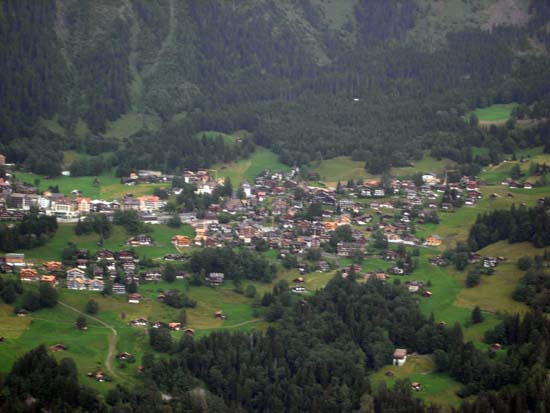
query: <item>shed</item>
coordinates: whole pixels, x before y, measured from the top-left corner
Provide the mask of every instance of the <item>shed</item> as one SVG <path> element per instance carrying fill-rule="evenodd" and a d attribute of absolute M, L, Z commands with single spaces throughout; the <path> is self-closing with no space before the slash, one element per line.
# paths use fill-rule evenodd
<path fill-rule="evenodd" d="M 405 363 L 407 359 L 407 350 L 405 349 L 401 349 L 397 348 L 394 352 L 393 357 L 393 365 L 399 366 L 403 366 Z"/>

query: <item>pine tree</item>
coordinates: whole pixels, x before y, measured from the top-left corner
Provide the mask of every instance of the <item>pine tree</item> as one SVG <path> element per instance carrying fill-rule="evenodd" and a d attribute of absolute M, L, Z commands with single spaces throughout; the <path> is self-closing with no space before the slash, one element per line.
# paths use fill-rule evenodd
<path fill-rule="evenodd" d="M 471 316 L 471 320 L 473 324 L 477 324 L 482 322 L 485 320 L 484 319 L 483 315 L 479 306 L 476 306 L 472 311 Z"/>
<path fill-rule="evenodd" d="M 81 315 L 77 318 L 76 323 L 76 327 L 81 330 L 85 329 L 87 326 L 87 321 L 85 317 Z"/>
<path fill-rule="evenodd" d="M 98 303 L 93 299 L 90 299 L 87 303 L 85 307 L 85 310 L 87 314 L 94 315 L 98 313 L 99 307 Z"/>

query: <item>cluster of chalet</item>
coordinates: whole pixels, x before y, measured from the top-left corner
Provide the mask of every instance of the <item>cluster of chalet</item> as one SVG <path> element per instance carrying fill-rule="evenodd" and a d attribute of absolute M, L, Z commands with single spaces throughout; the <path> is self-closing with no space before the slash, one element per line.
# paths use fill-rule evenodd
<path fill-rule="evenodd" d="M 508 178 L 500 183 L 505 186 L 506 186 L 511 189 L 516 189 L 520 188 L 527 189 L 533 189 L 534 185 L 533 183 L 528 181 L 522 182 L 516 181 L 511 178 Z"/>
<path fill-rule="evenodd" d="M 157 183 L 170 182 L 173 178 L 173 176 L 163 174 L 161 171 L 151 170 L 140 170 L 137 172 L 131 172 L 128 177 L 121 177 L 121 183 L 130 186 L 142 183 Z"/>
<path fill-rule="evenodd" d="M 113 201 L 92 200 L 91 198 L 81 196 L 80 191 L 75 190 L 69 195 L 47 191 L 39 195 L 34 187 L 23 187 L 19 185 L 14 189 L 9 182 L 0 179 L 0 220 L 21 220 L 26 212 L 36 207 L 43 214 L 57 217 L 61 219 L 74 219 L 85 216 L 93 212 L 111 213 L 117 210 L 135 210 L 143 214 L 159 213 L 164 207 L 166 203 L 157 196 L 153 195 L 147 195 L 136 197 L 128 195 L 119 200 Z"/>
<path fill-rule="evenodd" d="M 381 238 L 390 245 L 421 246 L 436 248 L 442 245 L 442 239 L 435 234 L 424 239 L 415 234 L 415 225 L 432 221 L 439 211 L 454 210 L 459 199 L 463 203 L 473 202 L 481 197 L 477 181 L 466 176 L 455 183 L 442 182 L 435 174 L 423 174 L 421 183 L 410 180 L 393 179 L 384 183 L 376 180 L 362 181 L 332 188 L 310 185 L 298 179 L 299 169 L 294 167 L 287 173 L 264 171 L 252 183 L 244 182 L 236 193 L 240 196 L 226 197 L 221 204 L 212 204 L 198 217 L 194 214 L 181 214 L 182 221 L 193 228 L 194 235 L 177 234 L 171 240 L 176 252 L 165 256 L 165 260 L 186 260 L 184 249 L 191 247 L 208 247 L 239 246 L 277 249 L 281 258 L 303 254 L 312 249 L 332 245 L 329 256 L 318 260 L 315 266 L 315 271 L 329 271 L 331 267 L 327 258 L 352 258 L 367 252 L 369 243 Z M 161 269 L 150 269 L 138 275 L 136 255 L 130 250 L 114 252 L 103 250 L 90 257 L 86 251 L 79 251 L 74 258 L 75 267 L 47 271 L 42 275 L 55 277 L 63 272 L 67 287 L 76 290 L 103 291 L 108 283 L 114 293 L 126 294 L 131 284 L 133 292 L 140 281 L 160 281 Z M 77 191 L 70 197 L 49 193 L 35 194 L 32 187 L 19 186 L 16 191 L 2 189 L 10 186 L 8 182 L 0 181 L 4 203 L 3 211 L 17 213 L 36 205 L 45 212 L 62 217 L 78 216 L 97 211 L 107 213 L 118 209 L 139 211 L 142 218 L 163 211 L 165 204 L 157 195 L 147 195 L 136 197 L 128 195 L 117 201 L 108 202 L 81 197 Z M 184 171 L 179 179 L 195 185 L 199 194 L 209 194 L 221 183 L 211 177 L 208 170 Z M 343 276 L 353 271 L 365 279 L 385 280 L 391 275 L 404 275 L 408 269 L 397 263 L 385 270 L 373 271 L 362 274 L 360 268 L 344 269 Z M 144 182 L 167 182 L 175 177 L 165 176 L 156 171 L 139 171 L 123 181 L 130 185 Z M 153 245 L 154 241 L 148 234 L 134 236 L 126 241 L 129 248 Z M 340 226 L 351 226 L 351 230 L 344 240 L 332 243 L 333 236 Z M 206 274 L 206 281 L 212 285 L 224 284 L 224 273 Z M 18 267 L 16 254 L 8 254 L 0 264 L 10 268 Z M 444 258 L 434 257 L 433 265 L 447 265 Z M 312 269 L 299 262 L 301 276 Z M 310 216 L 309 208 L 313 203 L 318 207 L 314 217 Z M 140 299 L 139 294 L 134 293 L 128 298 L 136 304 Z M 390 247 L 384 258 L 395 260 Z M 492 260 L 482 265 L 495 266 Z M 33 280 L 32 273 L 22 275 Z M 176 195 L 181 190 L 174 188 L 172 192 Z M 233 216 L 233 220 L 219 218 Z"/>
<path fill-rule="evenodd" d="M 24 254 L 10 253 L 1 258 L 0 262 L 4 271 L 18 273 L 22 282 L 47 282 L 56 287 L 61 281 L 68 289 L 100 292 L 104 291 L 107 285 L 111 286 L 113 294 L 126 294 L 130 284 L 139 285 L 140 279 L 155 281 L 162 279 L 159 271 L 154 277 L 146 273 L 139 275 L 138 270 L 138 259 L 133 251 L 125 250 L 114 253 L 108 250 L 101 250 L 91 257 L 86 250 L 78 250 L 74 258 L 75 267 L 66 268 L 60 261 L 49 261 L 36 268 L 26 262 Z M 129 302 L 139 302 L 140 295 L 128 294 Z"/>

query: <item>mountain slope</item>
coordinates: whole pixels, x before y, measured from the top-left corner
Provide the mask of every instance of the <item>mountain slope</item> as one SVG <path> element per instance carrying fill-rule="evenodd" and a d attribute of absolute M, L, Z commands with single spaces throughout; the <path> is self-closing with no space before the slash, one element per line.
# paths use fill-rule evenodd
<path fill-rule="evenodd" d="M 32 126 L 37 118 L 55 118 L 64 130 L 59 146 L 82 151 L 89 139 L 80 127 L 83 119 L 92 134 L 123 138 L 139 135 L 162 142 L 159 134 L 174 128 L 193 134 L 201 130 L 231 131 L 245 128 L 255 134 L 256 142 L 273 148 L 286 163 L 301 163 L 333 156 L 355 154 L 356 159 L 369 161 L 369 153 L 380 147 L 399 164 L 416 155 L 424 135 L 435 131 L 456 129 L 465 110 L 483 102 L 509 103 L 511 99 L 529 104 L 547 95 L 545 88 L 535 91 L 534 85 L 544 83 L 544 70 L 527 81 L 521 69 L 547 57 L 549 9 L 543 0 L 414 0 L 301 0 L 189 1 L 157 0 L 59 0 L 43 9 L 32 9 L 30 0 L 21 0 L 16 8 L 12 2 L 1 1 L 2 24 L 6 47 L 0 49 L 0 56 L 16 64 L 7 65 L 1 92 L 11 104 L 3 106 L 0 121 L 0 140 L 5 145 L 16 137 L 36 135 Z M 142 159 L 124 159 L 129 169 L 139 166 L 164 168 L 174 163 L 158 148 L 159 155 L 143 154 Z M 41 37 L 43 56 L 25 52 L 25 36 Z M 42 19 L 39 30 L 23 27 L 19 34 L 10 29 L 18 21 L 32 21 L 33 17 Z M 17 149 L 10 146 L 2 150 L 13 158 Z M 437 113 L 453 113 L 452 119 L 442 119 Z M 16 157 L 24 160 L 30 154 L 22 153 Z"/>

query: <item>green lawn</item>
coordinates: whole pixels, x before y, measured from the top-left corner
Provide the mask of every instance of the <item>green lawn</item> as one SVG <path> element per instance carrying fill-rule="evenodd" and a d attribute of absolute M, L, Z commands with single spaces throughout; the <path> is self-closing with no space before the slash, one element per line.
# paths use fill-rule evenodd
<path fill-rule="evenodd" d="M 112 138 L 121 138 L 128 137 L 143 130 L 151 130 L 155 131 L 159 129 L 162 121 L 156 116 L 148 114 L 130 112 L 121 116 L 115 121 L 107 123 L 107 131 L 104 136 Z"/>
<path fill-rule="evenodd" d="M 67 345 L 69 351 L 54 353 L 56 358 L 71 357 L 77 363 L 82 381 L 89 381 L 85 377 L 86 372 L 94 369 L 98 366 L 103 366 L 108 345 L 108 338 L 110 331 L 102 326 L 89 320 L 89 329 L 85 331 L 80 331 L 76 329 L 74 324 L 78 314 L 61 306 L 51 309 L 45 309 L 35 312 L 30 316 L 23 319 L 12 314 L 1 317 L 0 330 L 0 336 L 4 333 L 5 325 L 18 324 L 27 326 L 17 336 L 7 335 L 5 341 L 0 347 L 0 371 L 5 372 L 9 370 L 15 359 L 42 343 L 48 346 L 59 343 Z"/>
<path fill-rule="evenodd" d="M 214 131 L 203 131 L 196 134 L 196 137 L 199 138 L 205 137 L 208 139 L 214 139 L 221 136 L 226 144 L 236 144 L 237 139 L 246 137 L 249 133 L 246 131 L 237 131 L 231 134 L 227 134 L 222 132 Z"/>
<path fill-rule="evenodd" d="M 311 172 L 315 172 L 319 174 L 321 181 L 334 185 L 339 181 L 346 182 L 350 179 L 356 180 L 360 178 L 365 179 L 379 179 L 380 175 L 373 175 L 368 173 L 365 169 L 365 163 L 361 161 L 354 161 L 349 157 L 341 156 L 325 160 L 312 162 L 309 166 Z M 443 174 L 446 169 L 453 169 L 455 164 L 454 162 L 447 159 L 438 160 L 430 156 L 426 153 L 421 161 L 412 161 L 413 166 L 403 167 L 396 167 L 391 169 L 391 175 L 398 177 L 409 177 L 419 172 L 430 172 L 438 174 Z"/>
<path fill-rule="evenodd" d="M 139 196 L 153 193 L 155 188 L 169 186 L 166 184 L 140 184 L 133 186 L 127 186 L 120 183 L 120 178 L 115 177 L 113 173 L 105 173 L 97 177 L 99 180 L 99 185 L 94 185 L 95 177 L 88 176 L 84 177 L 71 177 L 61 176 L 50 179 L 31 173 L 18 171 L 14 174 L 19 180 L 33 184 L 39 180 L 39 187 L 41 191 L 45 191 L 51 186 L 58 186 L 60 191 L 66 195 L 70 195 L 72 190 L 80 190 L 84 196 L 94 199 L 114 200 L 122 198 L 125 194 L 130 193 L 135 196 Z M 70 153 L 69 158 L 74 157 Z"/>
<path fill-rule="evenodd" d="M 475 287 L 462 289 L 457 299 L 457 305 L 464 307 L 472 307 L 478 304 L 484 311 L 497 312 L 524 313 L 529 308 L 524 304 L 516 301 L 512 299 L 512 294 L 516 287 L 519 280 L 525 273 L 517 268 L 517 259 L 524 255 L 532 255 L 541 254 L 541 251 L 533 247 L 532 244 L 526 242 L 522 243 L 510 244 L 506 241 L 500 241 L 480 250 L 480 254 L 484 256 L 504 256 L 506 260 L 498 265 L 494 274 L 490 276 L 482 276 L 481 283 Z M 465 273 L 460 275 L 462 281 L 465 277 Z"/>
<path fill-rule="evenodd" d="M 518 105 L 514 103 L 509 104 L 496 104 L 483 108 L 479 108 L 474 111 L 480 122 L 500 122 L 508 120 L 514 107 Z M 470 114 L 467 116 L 469 119 Z"/>
<path fill-rule="evenodd" d="M 165 282 L 144 284 L 140 286 L 139 291 L 144 297 L 140 304 L 128 304 L 126 295 L 105 297 L 96 292 L 74 291 L 59 288 L 60 300 L 84 312 L 85 303 L 92 297 L 99 303 L 99 311 L 96 317 L 114 327 L 118 334 L 116 352 L 128 351 L 136 357 L 136 363 L 125 365 L 113 360 L 113 367 L 117 376 L 114 383 L 98 383 L 86 377 L 86 373 L 98 367 L 105 370 L 105 363 L 111 331 L 98 323 L 88 319 L 88 331 L 80 331 L 75 328 L 74 324 L 78 314 L 70 309 L 60 305 L 52 309 L 39 310 L 24 318 L 16 317 L 11 306 L 4 305 L 0 306 L 0 334 L 6 338 L 0 347 L 0 372 L 8 372 L 15 359 L 40 344 L 50 345 L 60 343 L 68 345 L 68 351 L 55 354 L 56 358 L 69 357 L 73 358 L 77 364 L 82 382 L 99 390 L 103 393 L 118 383 L 133 384 L 137 381 L 136 367 L 140 364 L 143 354 L 147 351 L 153 351 L 148 342 L 147 329 L 143 327 L 131 327 L 127 321 L 140 317 L 144 317 L 151 321 L 177 321 L 180 310 L 172 308 L 160 302 L 156 298 L 159 292 L 172 289 L 183 291 L 198 302 L 196 308 L 187 309 L 187 326 L 195 329 L 197 338 L 217 329 L 228 329 L 249 331 L 257 327 L 265 328 L 265 323 L 261 323 L 253 316 L 252 299 L 246 297 L 233 291 L 231 282 L 221 288 L 201 287 L 188 288 L 186 280 L 172 283 Z M 214 318 L 214 312 L 221 309 L 228 317 L 227 321 Z M 182 332 L 172 332 L 174 343 L 181 337 Z"/>
<path fill-rule="evenodd" d="M 345 182 L 349 179 L 353 179 L 356 180 L 360 178 L 366 179 L 375 178 L 374 175 L 367 174 L 365 168 L 365 163 L 361 161 L 354 161 L 349 157 L 341 156 L 335 158 L 319 161 L 315 161 L 310 164 L 310 171 L 318 173 L 322 182 L 323 181 L 332 184 L 336 184 L 337 181 Z"/>
<path fill-rule="evenodd" d="M 74 232 L 74 224 L 60 224 L 56 235 L 43 246 L 29 250 L 25 250 L 19 251 L 26 254 L 26 258 L 37 261 L 56 260 L 60 260 L 62 251 L 70 241 L 74 243 L 80 248 L 87 249 L 93 253 L 98 250 L 103 248 L 115 251 L 129 248 L 125 243 L 130 237 L 124 228 L 114 225 L 110 238 L 106 238 L 103 246 L 98 246 L 99 236 L 94 233 L 87 235 L 77 236 Z M 194 233 L 193 229 L 188 225 L 184 225 L 179 228 L 171 228 L 166 225 L 150 225 L 152 230 L 151 235 L 155 241 L 155 245 L 150 247 L 135 247 L 134 249 L 140 257 L 159 258 L 168 253 L 173 253 L 177 252 L 175 248 L 171 243 L 171 238 L 175 235 L 187 235 L 193 237 Z"/>
<path fill-rule="evenodd" d="M 412 161 L 413 166 L 407 167 L 400 167 L 392 168 L 391 171 L 392 176 L 401 177 L 409 177 L 420 172 L 427 173 L 434 173 L 440 175 L 444 174 L 446 170 L 455 168 L 456 164 L 455 162 L 448 159 L 437 160 L 426 153 L 421 161 Z"/>
<path fill-rule="evenodd" d="M 375 389 L 381 382 L 385 382 L 389 387 L 393 386 L 397 380 L 402 380 L 407 379 L 411 381 L 420 383 L 422 387 L 421 392 L 413 391 L 414 396 L 419 398 L 427 402 L 437 404 L 447 408 L 452 407 L 458 407 L 460 404 L 460 399 L 455 393 L 463 386 L 451 378 L 446 374 L 435 372 L 435 365 L 433 359 L 429 356 L 409 356 L 404 366 L 385 366 L 370 376 L 371 381 Z M 389 371 L 393 374 L 391 377 L 385 376 Z"/>
<path fill-rule="evenodd" d="M 248 159 L 244 159 L 239 161 L 227 164 L 218 164 L 213 167 L 218 178 L 229 177 L 235 186 L 245 180 L 252 182 L 263 170 L 277 171 L 281 171 L 285 172 L 289 170 L 288 166 L 283 164 L 278 161 L 277 155 L 268 149 L 260 147 L 257 147 Z"/>

